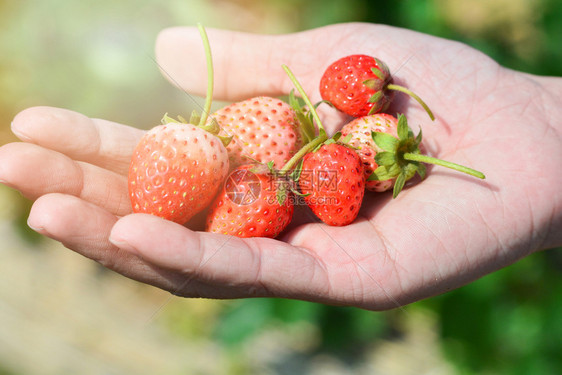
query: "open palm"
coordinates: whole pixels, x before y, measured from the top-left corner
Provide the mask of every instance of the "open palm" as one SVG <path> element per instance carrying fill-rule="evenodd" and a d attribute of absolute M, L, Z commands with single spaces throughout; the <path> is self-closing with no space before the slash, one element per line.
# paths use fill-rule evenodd
<path fill-rule="evenodd" d="M 388 309 L 455 288 L 510 263 L 534 251 L 561 245 L 562 174 L 556 172 L 562 160 L 561 114 L 555 103 L 562 92 L 560 79 L 536 77 L 504 69 L 489 58 L 465 45 L 393 27 L 363 24 L 341 24 L 291 35 L 261 36 L 208 29 L 215 62 L 215 98 L 233 101 L 259 95 L 284 95 L 293 87 L 280 66 L 285 63 L 292 69 L 314 101 L 318 100 L 318 84 L 323 70 L 337 58 L 357 52 L 379 57 L 389 65 L 397 83 L 410 87 L 426 101 L 437 117 L 432 123 L 420 106 L 399 93 L 389 112 L 406 114 L 412 128 L 423 127 L 425 151 L 430 155 L 479 169 L 488 177 L 482 181 L 437 167 L 431 168 L 425 181 L 413 181 L 394 201 L 390 194 L 367 193 L 358 219 L 347 227 L 330 227 L 319 222 L 306 207 L 297 207 L 293 225 L 277 240 L 261 238 L 246 239 L 200 232 L 149 215 L 131 214 L 126 177 L 131 154 L 143 131 L 56 108 L 31 108 L 16 116 L 12 129 L 24 142 L 5 145 L 0 150 L 0 179 L 35 201 L 29 220 L 30 227 L 128 277 L 166 289 L 177 295 L 222 298 L 269 296 L 293 298 L 374 309 Z M 165 74 L 189 93 L 205 94 L 205 60 L 196 28 L 176 28 L 163 31 L 157 42 L 157 58 Z M 325 127 L 334 133 L 347 119 L 326 106 L 321 113 Z"/>

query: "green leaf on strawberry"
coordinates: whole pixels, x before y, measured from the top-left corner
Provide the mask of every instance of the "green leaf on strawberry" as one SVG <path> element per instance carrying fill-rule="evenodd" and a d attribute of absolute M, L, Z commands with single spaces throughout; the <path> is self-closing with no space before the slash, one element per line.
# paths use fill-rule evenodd
<path fill-rule="evenodd" d="M 392 152 L 388 151 L 378 153 L 375 157 L 375 162 L 380 166 L 390 166 L 395 165 L 397 161 L 396 154 Z"/>
<path fill-rule="evenodd" d="M 303 101 L 296 97 L 294 89 L 290 91 L 289 100 L 289 104 L 296 114 L 298 120 L 301 126 L 302 135 L 306 143 L 313 139 L 315 137 L 316 131 L 311 113 L 305 109 L 305 105 Z"/>
<path fill-rule="evenodd" d="M 399 140 L 392 136 L 392 135 L 380 132 L 373 132 L 372 136 L 375 143 L 379 147 L 385 151 L 391 152 L 395 152 L 397 149 L 399 144 Z"/>
<path fill-rule="evenodd" d="M 380 166 L 368 177 L 368 181 L 382 181 L 396 178 L 392 197 L 396 198 L 408 180 L 412 178 L 417 173 L 423 180 L 426 175 L 426 167 L 421 163 L 427 163 L 439 165 L 449 168 L 483 179 L 486 177 L 480 172 L 467 167 L 421 154 L 419 147 L 422 140 L 422 130 L 415 137 L 413 132 L 409 127 L 405 116 L 401 113 L 398 118 L 397 132 L 398 136 L 397 138 L 389 134 L 376 131 L 371 133 L 372 138 L 376 145 L 385 151 L 380 152 L 375 155 L 375 162 Z"/>

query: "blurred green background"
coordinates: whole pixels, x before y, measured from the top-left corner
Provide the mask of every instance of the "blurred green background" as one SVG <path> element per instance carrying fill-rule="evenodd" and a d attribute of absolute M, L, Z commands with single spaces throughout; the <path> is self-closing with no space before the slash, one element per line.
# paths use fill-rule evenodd
<path fill-rule="evenodd" d="M 107 271 L 57 244 L 34 235 L 24 224 L 31 204 L 12 190 L 0 184 L 0 375 L 11 374 L 482 374 L 562 374 L 562 254 L 559 249 L 539 253 L 455 291 L 389 312 L 373 312 L 294 301 L 266 299 L 231 301 L 186 300 L 131 281 Z M 168 26 L 196 24 L 254 32 L 275 33 L 296 31 L 338 22 L 357 21 L 386 23 L 465 42 L 485 52 L 505 66 L 535 74 L 562 76 L 562 2 L 555 0 L 410 0 L 388 1 L 346 0 L 171 0 L 95 0 L 0 0 L 0 145 L 15 140 L 8 127 L 16 112 L 35 105 L 59 106 L 143 128 L 154 126 L 164 112 L 187 113 L 193 104 L 181 91 L 172 88 L 161 76 L 153 60 L 153 44 L 158 31 Z"/>

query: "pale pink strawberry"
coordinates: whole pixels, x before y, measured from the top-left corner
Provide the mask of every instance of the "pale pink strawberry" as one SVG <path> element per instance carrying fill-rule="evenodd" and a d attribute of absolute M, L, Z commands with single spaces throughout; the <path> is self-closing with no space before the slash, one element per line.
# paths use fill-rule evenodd
<path fill-rule="evenodd" d="M 397 137 L 397 118 L 388 114 L 376 114 L 358 118 L 345 125 L 341 130 L 342 138 L 351 133 L 351 138 L 348 144 L 356 148 L 356 151 L 359 155 L 362 161 L 366 178 L 368 178 L 378 166 L 375 160 L 375 155 L 382 150 L 376 145 L 370 133 L 376 131 L 389 134 Z M 390 180 L 376 181 L 377 180 L 366 181 L 366 189 L 370 191 L 381 192 L 391 189 L 393 187 L 395 178 Z"/>
<path fill-rule="evenodd" d="M 170 123 L 153 128 L 146 133 L 134 150 L 129 171 L 128 183 L 131 202 L 133 211 L 137 213 L 149 213 L 182 224 L 209 205 L 220 188 L 228 173 L 229 163 L 227 151 L 220 139 L 199 127 L 188 123 Z"/>
<path fill-rule="evenodd" d="M 223 143 L 228 141 L 217 136 L 219 130 L 215 123 L 206 127 L 208 113 L 212 103 L 212 88 L 207 93 L 202 117 L 193 112 L 189 123 L 181 118 L 177 121 L 166 114 L 162 120 L 163 124 L 152 129 L 144 135 L 134 150 L 129 169 L 128 186 L 133 212 L 152 214 L 178 223 L 184 224 L 209 205 L 220 188 L 229 171 L 229 160 L 227 151 Z M 203 42 L 207 64 L 209 83 L 209 87 L 213 88 L 212 59 L 210 47 L 206 33 L 202 25 L 197 25 Z"/>
<path fill-rule="evenodd" d="M 258 162 L 267 163 L 273 160 L 275 168 L 281 168 L 303 145 L 303 139 L 296 113 L 288 104 L 281 100 L 269 97 L 261 96 L 234 103 L 217 111 L 210 116 L 210 121 L 217 121 L 221 129 L 220 136 L 233 136 L 227 148 L 229 154 L 231 171 L 239 165 Z"/>

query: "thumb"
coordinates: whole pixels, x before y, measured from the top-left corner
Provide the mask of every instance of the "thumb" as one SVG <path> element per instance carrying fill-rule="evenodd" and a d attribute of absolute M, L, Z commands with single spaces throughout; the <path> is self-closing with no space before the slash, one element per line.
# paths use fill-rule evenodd
<path fill-rule="evenodd" d="M 152 267 L 166 270 L 167 279 L 171 281 L 172 287 L 168 286 L 169 291 L 178 295 L 217 298 L 233 298 L 267 296 L 302 298 L 319 301 L 327 299 L 327 275 L 320 262 L 312 252 L 277 240 L 266 238 L 241 238 L 211 233 L 192 231 L 178 224 L 145 214 L 132 214 L 119 219 L 111 231 L 110 240 L 117 247 L 140 258 Z"/>

